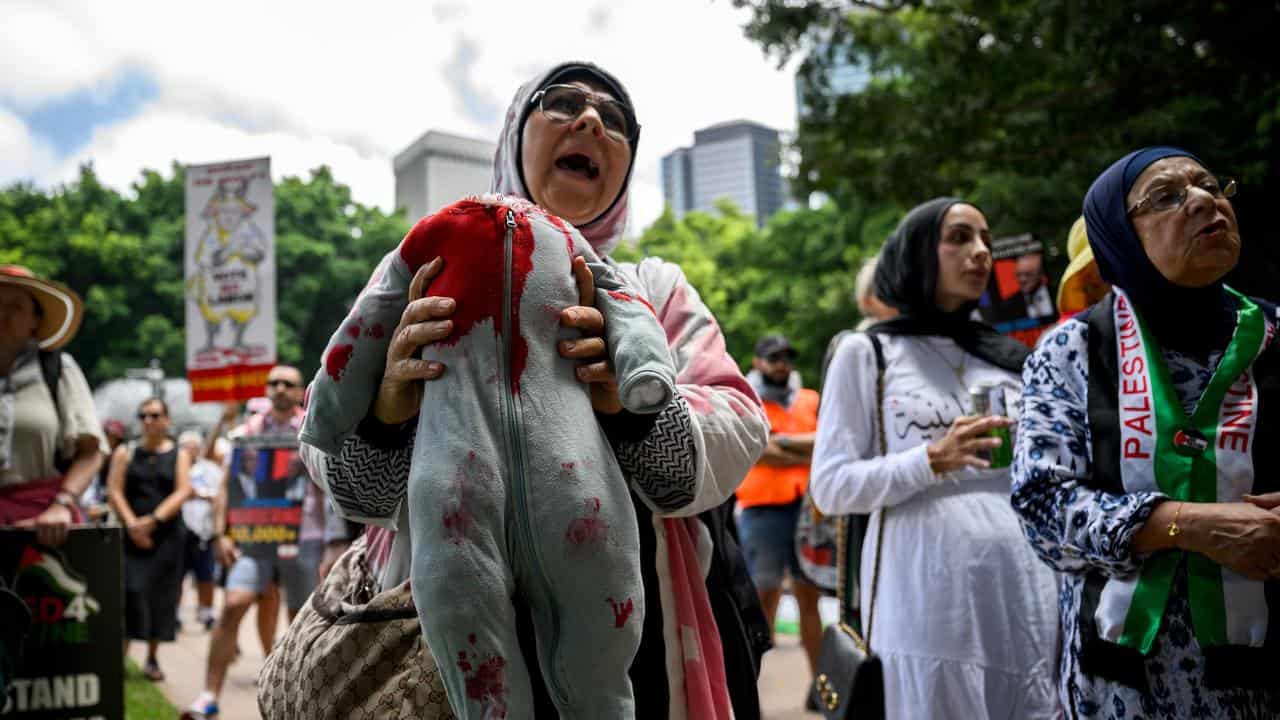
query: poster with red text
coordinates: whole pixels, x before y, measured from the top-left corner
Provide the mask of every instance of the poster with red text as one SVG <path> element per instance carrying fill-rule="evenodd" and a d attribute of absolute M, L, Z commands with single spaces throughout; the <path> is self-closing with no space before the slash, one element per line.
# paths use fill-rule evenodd
<path fill-rule="evenodd" d="M 261 395 L 267 373 L 276 360 L 276 293 L 274 239 L 274 201 L 269 157 L 186 167 L 185 214 L 186 357 L 193 402 L 243 400 Z"/>

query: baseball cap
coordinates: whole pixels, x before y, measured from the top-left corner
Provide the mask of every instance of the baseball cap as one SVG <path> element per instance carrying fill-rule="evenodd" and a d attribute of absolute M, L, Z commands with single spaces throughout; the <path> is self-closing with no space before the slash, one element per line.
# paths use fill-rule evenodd
<path fill-rule="evenodd" d="M 794 359 L 797 353 L 786 338 L 779 334 L 763 336 L 756 344 L 755 349 L 755 356 L 765 358 L 775 354 L 785 352 L 790 358 Z"/>

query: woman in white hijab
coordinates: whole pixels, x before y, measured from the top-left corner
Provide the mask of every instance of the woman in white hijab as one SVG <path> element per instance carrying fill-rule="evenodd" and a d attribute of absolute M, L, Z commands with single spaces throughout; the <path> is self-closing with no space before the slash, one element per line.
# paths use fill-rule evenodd
<path fill-rule="evenodd" d="M 581 339 L 561 341 L 560 354 L 579 360 L 578 379 L 590 385 L 597 417 L 629 481 L 660 501 L 652 506 L 632 495 L 639 526 L 646 613 L 641 645 L 630 670 L 637 718 L 750 718 L 760 716 L 755 686 L 760 654 L 768 647 L 768 633 L 733 537 L 728 501 L 767 440 L 767 423 L 756 397 L 727 351 L 718 325 L 678 266 L 653 257 L 637 264 L 611 262 L 632 286 L 641 289 L 665 330 L 677 371 L 678 399 L 657 416 L 637 416 L 620 409 L 613 373 L 604 359 L 603 316 L 588 304 L 594 293 L 586 265 L 576 266 L 583 305 L 564 309 L 561 324 L 582 331 Z M 521 87 L 508 110 L 495 159 L 491 191 L 526 198 L 573 224 L 605 259 L 625 231 L 629 181 L 640 130 L 629 97 L 618 79 L 592 64 L 560 64 Z M 437 378 L 447 369 L 419 359 L 421 346 L 449 337 L 454 300 L 427 296 L 411 302 L 390 346 L 383 384 L 369 415 L 338 457 L 312 463 L 344 516 L 379 527 L 369 533 L 369 556 L 384 589 L 408 578 L 408 533 L 407 520 L 403 507 L 413 434 L 422 398 L 422 382 Z M 537 717 L 554 717 L 555 710 L 537 677 L 532 679 Z M 425 264 L 413 287 L 423 289 L 441 268 L 439 261 Z M 537 661 L 525 663 L 536 674 Z"/>

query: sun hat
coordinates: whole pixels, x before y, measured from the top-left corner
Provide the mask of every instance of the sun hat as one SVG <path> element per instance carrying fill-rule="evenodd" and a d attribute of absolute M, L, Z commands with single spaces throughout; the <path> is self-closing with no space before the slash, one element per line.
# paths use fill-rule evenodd
<path fill-rule="evenodd" d="M 83 315 L 83 305 L 80 297 L 65 285 L 38 277 L 28 268 L 18 265 L 0 265 L 0 285 L 16 286 L 28 291 L 33 297 L 41 310 L 41 317 L 35 336 L 41 350 L 57 349 L 69 343 L 80 327 Z"/>
<path fill-rule="evenodd" d="M 1095 264 L 1093 253 L 1088 241 L 1084 217 L 1079 217 L 1069 230 L 1067 246 L 1069 264 L 1060 281 L 1057 296 L 1057 307 L 1061 313 L 1074 313 L 1089 307 L 1098 298 L 1088 299 L 1083 283 L 1083 272 L 1091 265 Z"/>

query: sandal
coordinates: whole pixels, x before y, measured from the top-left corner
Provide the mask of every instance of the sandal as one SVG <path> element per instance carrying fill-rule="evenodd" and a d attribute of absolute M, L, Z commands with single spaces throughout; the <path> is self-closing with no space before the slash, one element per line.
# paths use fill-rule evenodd
<path fill-rule="evenodd" d="M 165 676 L 155 659 L 148 660 L 143 670 L 143 675 L 149 680 L 156 683 L 165 681 Z"/>

